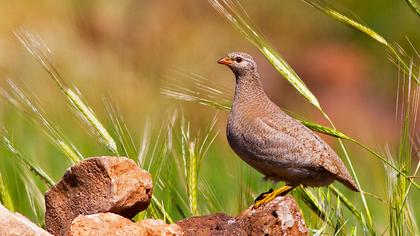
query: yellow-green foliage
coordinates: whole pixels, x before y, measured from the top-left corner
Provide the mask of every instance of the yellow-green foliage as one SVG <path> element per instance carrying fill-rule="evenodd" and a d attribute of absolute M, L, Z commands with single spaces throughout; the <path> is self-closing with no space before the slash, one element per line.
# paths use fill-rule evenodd
<path fill-rule="evenodd" d="M 152 174 L 154 183 L 153 202 L 146 211 L 136 216 L 136 220 L 148 217 L 160 218 L 172 223 L 185 217 L 221 212 L 236 214 L 251 204 L 256 196 L 274 185 L 261 180 L 262 176 L 244 163 L 230 150 L 223 135 L 226 114 L 230 107 L 233 90 L 233 80 L 216 71 L 216 60 L 228 51 L 244 48 L 255 53 L 259 51 L 271 65 L 299 95 L 307 100 L 312 113 L 324 116 L 326 125 L 314 122 L 315 116 L 297 116 L 306 113 L 305 106 L 290 108 L 291 114 L 309 128 L 337 139 L 335 145 L 338 153 L 346 160 L 362 192 L 352 193 L 338 185 L 315 189 L 297 188 L 291 193 L 298 199 L 308 225 L 314 235 L 332 234 L 351 235 L 419 235 L 416 221 L 420 205 L 410 203 L 420 196 L 418 180 L 420 135 L 414 126 L 419 104 L 419 56 L 414 46 L 418 43 L 418 31 L 412 29 L 414 36 L 405 45 L 406 51 L 393 42 L 399 35 L 391 34 L 395 27 L 391 26 L 385 35 L 373 22 L 370 26 L 322 1 L 303 0 L 310 5 L 297 2 L 278 1 L 250 2 L 243 6 L 236 0 L 210 0 L 208 5 L 189 0 L 184 2 L 172 1 L 156 1 L 149 3 L 134 1 L 112 2 L 88 1 L 75 1 L 67 4 L 49 1 L 32 5 L 26 1 L 14 1 L 10 5 L 0 4 L 0 19 L 8 24 L 7 31 L 0 27 L 0 70 L 7 72 L 8 79 L 0 79 L 0 140 L 0 202 L 11 210 L 17 210 L 43 225 L 43 192 L 57 181 L 71 164 L 90 156 L 113 155 L 128 156 Z M 303 40 L 293 32 L 300 27 L 315 34 L 326 30 L 331 35 L 339 34 L 351 43 L 365 45 L 365 50 L 379 55 L 374 58 L 386 62 L 386 52 L 397 66 L 379 67 L 377 71 L 391 74 L 389 80 L 381 79 L 381 85 L 390 87 L 393 92 L 399 90 L 397 114 L 401 119 L 400 143 L 387 146 L 381 143 L 376 143 L 334 125 L 321 101 L 282 55 L 285 49 L 279 41 L 289 34 L 294 36 L 293 40 Z M 418 10 L 411 0 L 399 4 L 407 8 L 397 12 L 407 12 L 407 22 L 418 16 Z M 328 16 L 328 27 L 310 22 L 324 17 L 318 11 Z M 290 31 L 282 32 L 283 25 L 288 25 Z M 15 9 L 20 15 L 6 13 Z M 372 93 L 381 91 L 377 84 Z M 342 23 L 356 30 L 349 29 L 337 23 Z M 316 46 L 318 38 L 310 38 Z M 234 26 L 240 33 L 231 29 L 230 25 Z M 247 45 L 245 38 L 253 44 Z"/>

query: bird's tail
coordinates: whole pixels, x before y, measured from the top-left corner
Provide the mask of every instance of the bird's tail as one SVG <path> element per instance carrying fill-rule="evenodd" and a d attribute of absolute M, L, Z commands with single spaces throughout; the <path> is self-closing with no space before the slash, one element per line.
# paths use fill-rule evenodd
<path fill-rule="evenodd" d="M 359 189 L 351 177 L 347 177 L 337 176 L 337 179 L 347 187 L 351 190 L 357 192 L 359 192 Z"/>

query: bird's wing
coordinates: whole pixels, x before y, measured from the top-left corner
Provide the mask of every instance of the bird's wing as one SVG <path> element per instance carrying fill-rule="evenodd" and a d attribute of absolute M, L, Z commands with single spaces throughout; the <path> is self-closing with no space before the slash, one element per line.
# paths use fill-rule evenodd
<path fill-rule="evenodd" d="M 348 174 L 343 163 L 335 153 L 323 140 L 302 124 L 281 111 L 278 113 L 273 113 L 260 117 L 256 117 L 253 122 L 258 132 L 248 132 L 244 138 L 250 140 L 253 144 L 254 155 L 257 155 L 266 159 L 271 159 L 274 161 L 281 162 L 286 165 L 299 165 L 308 168 L 323 168 L 335 175 L 342 173 L 345 175 Z"/>
<path fill-rule="evenodd" d="M 273 112 L 272 115 L 257 119 L 257 122 L 269 133 L 275 137 L 270 146 L 278 145 L 286 148 L 278 152 L 276 157 L 281 159 L 282 155 L 293 159 L 298 163 L 302 163 L 310 168 L 322 168 L 335 175 L 338 180 L 354 191 L 358 191 L 357 187 L 342 161 L 329 145 L 308 128 L 297 121 L 280 110 L 277 112 Z"/>

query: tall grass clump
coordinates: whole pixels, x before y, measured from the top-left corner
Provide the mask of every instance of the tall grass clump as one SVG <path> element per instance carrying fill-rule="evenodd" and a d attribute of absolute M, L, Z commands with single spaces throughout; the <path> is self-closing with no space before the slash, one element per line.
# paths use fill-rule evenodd
<path fill-rule="evenodd" d="M 29 53 L 40 63 L 50 76 L 56 83 L 65 96 L 66 99 L 76 115 L 90 128 L 92 132 L 108 149 L 111 153 L 118 155 L 119 153 L 114 140 L 99 120 L 96 115 L 90 107 L 84 100 L 78 91 L 67 86 L 56 67 L 52 61 L 52 56 L 51 51 L 43 41 L 35 35 L 26 30 L 23 29 L 15 32 L 16 36 Z"/>
<path fill-rule="evenodd" d="M 64 153 L 67 158 L 71 163 L 75 163 L 84 158 L 81 154 L 70 141 L 67 140 L 63 134 L 56 125 L 47 119 L 45 114 L 40 107 L 36 104 L 34 96 L 31 96 L 29 92 L 26 92 L 22 89 L 12 80 L 7 79 L 8 89 L 0 88 L 0 92 L 4 99 L 8 101 L 11 105 L 27 115 L 35 124 L 39 125 L 46 134 L 55 145 Z"/>
<path fill-rule="evenodd" d="M 1 143 L 16 159 L 34 174 L 40 178 L 49 188 L 53 185 L 54 185 L 54 181 L 39 167 L 32 162 L 29 158 L 23 156 L 23 155 L 12 143 L 9 138 L 5 135 L 4 135 L 0 138 L 2 138 Z"/>
<path fill-rule="evenodd" d="M 178 109 L 167 113 L 167 118 L 163 119 L 158 126 L 153 128 L 150 119 L 146 122 L 140 145 L 136 145 L 133 136 L 128 129 L 124 119 L 118 107 L 110 97 L 104 99 L 105 109 L 112 127 L 106 128 L 95 114 L 94 110 L 82 99 L 77 89 L 70 89 L 51 60 L 51 51 L 41 40 L 28 31 L 16 33 L 18 38 L 29 52 L 36 58 L 56 83 L 71 107 L 72 115 L 79 118 L 87 124 L 89 131 L 93 130 L 98 142 L 114 155 L 124 155 L 134 160 L 151 174 L 154 180 L 154 193 L 151 204 L 146 211 L 141 213 L 134 218 L 138 220 L 148 217 L 164 220 L 172 224 L 177 219 L 207 213 L 222 209 L 213 189 L 205 179 L 199 175 L 200 168 L 204 158 L 217 136 L 218 132 L 214 130 L 217 120 L 215 116 L 208 129 L 202 130 L 196 136 L 192 133 L 189 123 L 183 115 L 179 115 Z M 15 84 L 13 80 L 9 79 L 7 88 L 1 88 L 3 98 L 14 108 L 29 118 L 37 126 L 46 133 L 52 143 L 73 163 L 80 162 L 84 157 L 72 143 L 62 133 L 57 125 L 53 123 L 36 103 L 35 98 Z M 16 148 L 5 130 L 2 134 L 2 145 L 13 157 L 12 161 L 35 174 L 48 188 L 56 183 L 35 163 Z M 1 200 L 9 209 L 13 209 L 13 202 L 9 201 L 7 186 L 1 182 L 0 188 Z M 42 211 L 36 211 L 43 218 Z M 25 186 L 37 186 L 32 184 L 25 184 Z M 43 220 L 38 220 L 39 225 Z"/>
<path fill-rule="evenodd" d="M 104 145 L 105 148 L 114 155 L 119 155 L 117 143 L 110 133 L 98 118 L 93 110 L 82 98 L 78 90 L 69 88 L 53 63 L 51 51 L 40 38 L 36 37 L 28 31 L 20 31 L 15 34 L 19 40 L 25 47 L 38 61 L 44 68 L 56 83 L 70 106 L 73 115 L 81 119 L 89 128 L 89 133 L 93 132 L 97 138 L 98 142 Z M 16 85 L 10 78 L 8 81 L 9 89 L 1 88 L 1 93 L 6 101 L 14 108 L 22 113 L 31 120 L 45 132 L 50 139 L 71 163 L 75 163 L 85 158 L 72 143 L 63 135 L 58 126 L 53 123 L 35 103 L 35 99 Z M 137 151 L 130 134 L 121 115 L 118 112 L 118 108 L 110 101 L 106 101 L 106 108 L 108 112 L 109 119 L 112 123 L 114 132 L 125 155 L 133 159 L 137 159 Z M 33 173 L 49 187 L 55 183 L 40 167 L 29 158 L 25 156 L 14 146 L 12 141 L 7 136 L 7 131 L 3 130 L 0 144 L 10 153 L 13 158 L 13 162 L 22 164 L 22 166 Z M 165 211 L 164 206 L 155 196 L 153 196 L 150 214 L 156 218 L 162 218 L 161 215 L 170 222 L 173 222 L 169 214 Z M 155 152 L 159 152 L 158 147 L 161 144 L 159 138 L 156 143 L 154 153 L 145 159 L 149 160 L 149 168 L 151 173 L 159 176 L 159 165 L 165 163 L 161 157 L 161 163 L 154 161 Z M 35 189 L 38 185 L 26 183 L 34 180 L 25 176 L 21 170 L 17 175 L 23 177 L 26 187 L 33 186 Z M 168 153 L 168 148 L 161 148 L 162 151 L 157 155 L 165 158 L 165 153 Z M 2 198 L 2 202 L 8 203 L 6 191 L 3 191 Z M 36 211 L 37 214 L 43 217 L 44 211 Z M 4 190 L 6 185 L 2 185 L 2 189 Z M 37 222 L 41 225 L 42 220 Z M 14 208 L 9 204 L 11 209 Z M 43 203 L 43 199 L 39 201 Z M 37 188 L 38 192 L 41 190 Z"/>
<path fill-rule="evenodd" d="M 397 107 L 398 120 L 400 124 L 400 138 L 399 145 L 396 150 L 392 151 L 388 148 L 386 153 L 389 160 L 393 163 L 405 173 L 410 173 L 412 169 L 412 163 L 414 163 L 414 170 L 412 174 L 414 177 L 418 174 L 420 163 L 419 137 L 420 133 L 416 126 L 420 97 L 420 88 L 419 84 L 413 83 L 413 73 L 409 73 L 409 75 L 399 79 L 402 85 L 399 92 L 400 102 Z M 388 230 L 390 235 L 419 235 L 419 231 L 418 227 L 409 196 L 410 189 L 412 188 L 412 183 L 408 181 L 397 172 L 385 165 L 388 178 L 388 193 L 387 197 L 389 203 L 388 207 L 389 221 L 390 222 Z M 410 70 L 413 70 L 413 61 L 410 65 Z"/>
<path fill-rule="evenodd" d="M 51 177 L 42 170 L 39 166 L 34 163 L 27 157 L 23 155 L 7 136 L 4 130 L 1 135 L 0 148 L 4 148 L 8 153 L 8 154 L 3 153 L 2 158 L 10 157 L 10 160 L 3 159 L 2 163 L 7 165 L 9 161 L 14 164 L 11 168 L 7 170 L 7 179 L 1 179 L 0 188 L 0 202 L 7 208 L 12 211 L 27 212 L 27 216 L 36 222 L 41 226 L 44 224 L 44 217 L 45 207 L 43 193 L 45 188 L 41 188 L 39 183 L 35 180 L 38 178 L 41 182 L 45 187 L 51 187 L 54 182 Z M 27 174 L 28 171 L 33 174 Z M 36 176 L 37 178 L 32 178 Z"/>

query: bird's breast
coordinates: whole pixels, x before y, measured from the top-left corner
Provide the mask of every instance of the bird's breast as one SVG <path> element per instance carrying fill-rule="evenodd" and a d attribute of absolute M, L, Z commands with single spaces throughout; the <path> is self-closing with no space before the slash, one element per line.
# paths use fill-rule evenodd
<path fill-rule="evenodd" d="M 240 117 L 237 116 L 231 112 L 228 119 L 226 133 L 228 142 L 232 148 L 237 154 L 241 156 L 243 153 L 244 146 L 244 142 L 242 133 L 244 128 L 244 124 L 242 124 Z"/>
<path fill-rule="evenodd" d="M 228 141 L 232 148 L 236 151 L 236 148 L 234 147 L 238 146 L 241 141 L 241 131 L 236 122 L 232 114 L 230 114 L 228 119 L 226 132 L 227 138 Z"/>
<path fill-rule="evenodd" d="M 230 114 L 227 125 L 227 129 L 226 131 L 228 143 L 235 152 L 237 154 L 244 160 L 249 163 L 249 161 L 253 160 L 258 159 L 258 150 L 261 145 L 258 141 L 261 141 L 261 139 L 257 140 L 254 138 L 250 138 L 250 133 L 258 132 L 254 129 L 252 119 L 249 117 L 243 117 L 244 113 L 238 114 Z"/>

